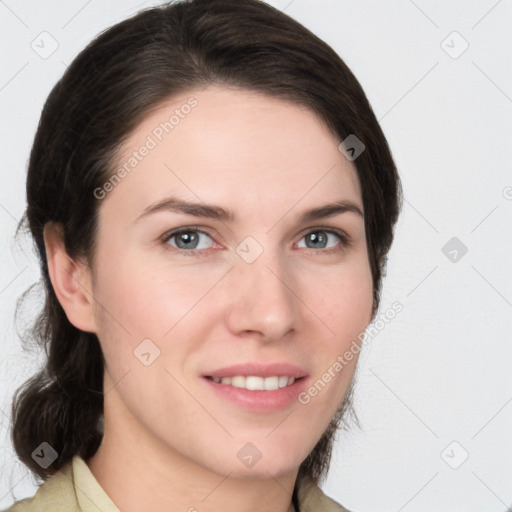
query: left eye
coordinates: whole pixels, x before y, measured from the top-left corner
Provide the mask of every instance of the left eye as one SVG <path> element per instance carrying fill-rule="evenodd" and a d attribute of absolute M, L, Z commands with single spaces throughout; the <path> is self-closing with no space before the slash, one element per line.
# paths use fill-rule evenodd
<path fill-rule="evenodd" d="M 342 236 L 334 231 L 326 230 L 316 230 L 308 232 L 301 240 L 306 240 L 306 247 L 312 249 L 321 249 L 330 248 L 336 246 L 336 240 L 331 245 L 327 245 L 329 242 L 329 237 L 333 237 L 338 240 L 343 242 Z"/>

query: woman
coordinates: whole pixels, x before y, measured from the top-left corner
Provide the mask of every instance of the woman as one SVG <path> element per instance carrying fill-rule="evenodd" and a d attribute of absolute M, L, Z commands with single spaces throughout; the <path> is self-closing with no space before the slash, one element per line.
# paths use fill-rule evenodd
<path fill-rule="evenodd" d="M 362 333 L 377 313 L 383 273 L 401 203 L 400 181 L 384 135 L 356 78 L 331 48 L 290 17 L 258 0 L 193 0 L 151 8 L 108 29 L 80 53 L 51 92 L 43 111 L 28 165 L 26 219 L 39 252 L 47 300 L 34 328 L 48 352 L 47 367 L 19 389 L 13 402 L 12 440 L 18 456 L 43 483 L 34 497 L 17 502 L 10 510 L 124 510 L 221 510 L 315 511 L 346 510 L 318 488 L 328 469 L 335 432 L 347 418 Z"/>

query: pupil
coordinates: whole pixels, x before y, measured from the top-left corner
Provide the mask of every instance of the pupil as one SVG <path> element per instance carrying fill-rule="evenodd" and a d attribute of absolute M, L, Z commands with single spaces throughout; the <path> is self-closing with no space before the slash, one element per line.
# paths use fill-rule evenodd
<path fill-rule="evenodd" d="M 320 241 L 320 245 L 323 241 L 325 244 L 326 240 L 326 237 L 321 233 L 323 232 L 314 232 L 316 233 L 311 233 L 309 236 L 309 241 L 313 242 L 313 244 L 318 244 Z M 317 233 L 320 233 L 320 236 L 317 235 Z"/>
<path fill-rule="evenodd" d="M 197 234 L 189 232 L 185 232 L 187 233 L 181 233 L 178 237 L 177 241 L 177 245 L 181 248 L 190 248 L 191 243 L 196 242 L 197 245 L 197 238 L 198 240 Z M 184 242 L 184 244 L 181 243 Z"/>

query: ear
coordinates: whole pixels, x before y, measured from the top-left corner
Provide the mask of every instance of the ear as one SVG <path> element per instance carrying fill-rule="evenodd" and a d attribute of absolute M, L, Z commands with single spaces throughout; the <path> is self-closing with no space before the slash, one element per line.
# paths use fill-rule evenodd
<path fill-rule="evenodd" d="M 61 224 L 47 223 L 44 229 L 44 239 L 50 279 L 57 298 L 63 308 L 70 323 L 79 329 L 88 332 L 96 332 L 96 325 L 94 313 L 94 307 L 95 303 L 93 295 L 91 274 L 90 269 L 86 263 L 72 259 L 67 253 L 64 244 L 63 230 Z"/>

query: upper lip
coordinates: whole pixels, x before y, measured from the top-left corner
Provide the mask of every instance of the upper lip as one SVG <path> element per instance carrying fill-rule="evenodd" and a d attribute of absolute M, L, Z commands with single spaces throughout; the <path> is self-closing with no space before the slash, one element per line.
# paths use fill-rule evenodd
<path fill-rule="evenodd" d="M 284 376 L 298 378 L 304 377 L 308 373 L 303 369 L 290 363 L 277 363 L 265 364 L 250 362 L 252 363 L 238 364 L 210 371 L 204 374 L 205 377 L 213 377 L 217 378 L 239 376 L 239 375 L 248 376 L 258 376 L 262 377 L 277 376 Z"/>

